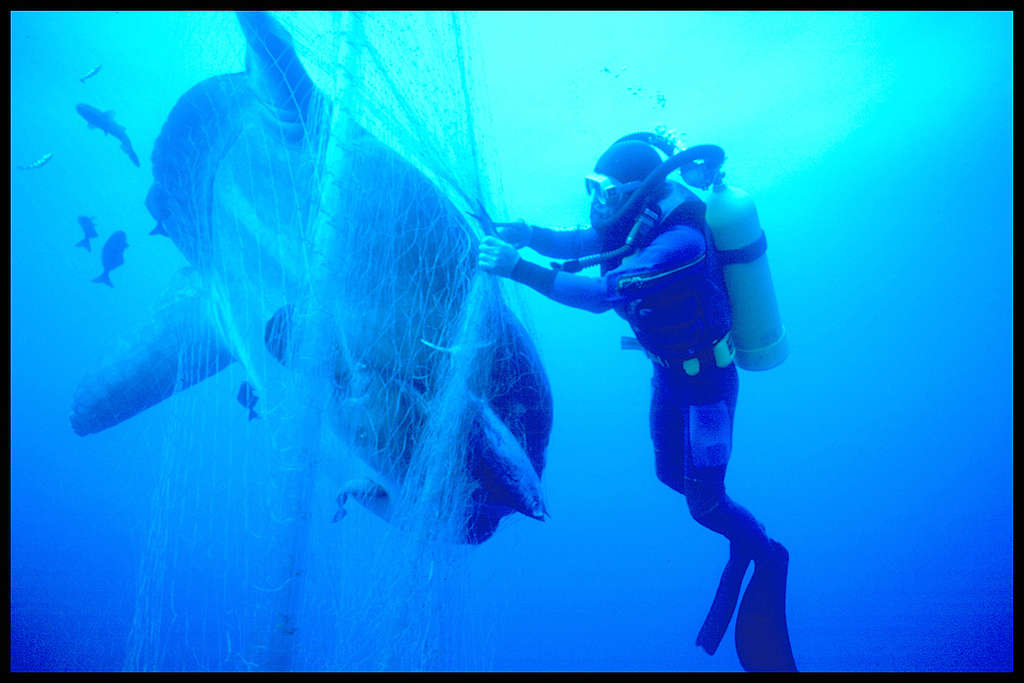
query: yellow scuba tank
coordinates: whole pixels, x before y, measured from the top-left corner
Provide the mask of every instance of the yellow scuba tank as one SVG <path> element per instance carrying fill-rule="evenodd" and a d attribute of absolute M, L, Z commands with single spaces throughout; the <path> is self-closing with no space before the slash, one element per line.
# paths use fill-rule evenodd
<path fill-rule="evenodd" d="M 766 241 L 758 220 L 756 208 L 749 194 L 742 190 L 724 184 L 719 177 L 710 194 L 706 206 L 705 218 L 710 229 L 715 248 L 719 253 L 733 320 L 732 334 L 736 352 L 735 359 L 738 366 L 747 370 L 766 370 L 781 364 L 789 354 L 785 330 L 781 322 L 766 254 Z"/>

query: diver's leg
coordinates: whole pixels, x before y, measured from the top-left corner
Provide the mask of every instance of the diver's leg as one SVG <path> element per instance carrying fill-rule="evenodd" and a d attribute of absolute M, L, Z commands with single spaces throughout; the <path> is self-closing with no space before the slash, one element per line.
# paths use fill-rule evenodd
<path fill-rule="evenodd" d="M 684 490 L 691 515 L 701 525 L 727 537 L 743 553 L 755 558 L 769 550 L 768 538 L 763 527 L 748 510 L 737 504 L 725 494 L 724 479 L 731 452 L 733 422 L 738 392 L 738 376 L 734 365 L 725 368 L 714 368 L 682 386 L 679 392 L 686 403 L 685 413 Z"/>
<path fill-rule="evenodd" d="M 655 454 L 656 475 L 660 481 L 681 494 L 684 494 L 684 457 L 686 446 L 686 405 L 675 381 L 671 374 L 662 367 L 655 365 L 652 381 L 652 399 L 650 409 L 650 432 Z"/>
<path fill-rule="evenodd" d="M 702 402 L 693 404 L 688 408 L 686 456 L 684 460 L 686 497 L 691 514 L 698 523 L 730 539 L 730 555 L 711 609 L 696 642 L 712 655 L 724 634 L 736 603 L 743 576 L 752 557 L 755 563 L 755 571 L 740 604 L 735 633 L 737 651 L 742 665 L 746 671 L 796 671 L 784 612 L 788 553 L 784 547 L 767 536 L 763 527 L 747 509 L 734 502 L 725 492 L 724 479 L 731 448 L 731 437 L 738 385 L 735 368 L 731 366 L 719 372 L 721 392 L 697 391 Z"/>

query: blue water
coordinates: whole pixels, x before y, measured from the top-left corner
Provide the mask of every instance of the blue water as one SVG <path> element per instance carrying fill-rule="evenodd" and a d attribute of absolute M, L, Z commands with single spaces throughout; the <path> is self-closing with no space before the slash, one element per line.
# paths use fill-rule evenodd
<path fill-rule="evenodd" d="M 714 143 L 726 149 L 728 178 L 756 199 L 792 356 L 765 374 L 743 372 L 727 490 L 790 549 L 788 624 L 798 667 L 812 671 L 1012 671 L 1012 13 L 731 13 L 485 13 L 475 18 L 491 118 L 489 142 L 500 172 L 506 216 L 554 226 L 586 221 L 582 175 L 617 136 L 663 124 L 684 132 L 687 144 Z M 149 154 L 166 115 L 179 96 L 204 77 L 242 69 L 242 39 L 231 14 L 15 13 L 11 15 L 11 670 L 118 670 L 123 665 L 158 466 L 133 445 L 140 432 L 130 422 L 92 437 L 75 436 L 66 421 L 76 383 L 155 300 L 184 259 L 167 239 L 147 236 L 154 223 L 142 203 L 152 179 Z M 599 316 L 560 306 L 525 288 L 522 296 L 554 392 L 555 418 L 544 481 L 550 521 L 510 520 L 474 554 L 491 633 L 489 668 L 500 670 L 740 670 L 729 632 L 714 658 L 692 645 L 728 552 L 725 540 L 692 522 L 682 497 L 657 482 L 648 431 L 649 361 L 618 346 L 627 324 L 610 312 Z M 73 107 L 80 101 L 116 111 L 143 164 L 133 167 L 113 140 L 87 128 Z M 130 246 L 112 289 L 95 283 L 103 238 L 116 228 L 126 230 Z M 77 248 L 79 214 L 97 216 L 101 234 L 91 254 Z M 54 158 L 39 170 L 16 170 L 48 153 Z M 82 84 L 78 79 L 99 63 L 102 71 Z"/>

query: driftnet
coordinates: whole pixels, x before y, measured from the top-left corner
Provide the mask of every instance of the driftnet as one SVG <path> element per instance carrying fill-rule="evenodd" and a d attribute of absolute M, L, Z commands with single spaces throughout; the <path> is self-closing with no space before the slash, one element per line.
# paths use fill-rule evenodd
<path fill-rule="evenodd" d="M 253 76 L 227 75 L 197 85 L 172 111 L 153 152 L 155 187 L 146 203 L 192 265 L 179 274 L 151 323 L 120 347 L 119 377 L 87 380 L 83 391 L 149 391 L 139 376 L 162 363 L 171 373 L 175 393 L 149 413 L 155 427 L 137 457 L 159 458 L 160 466 L 125 665 L 130 670 L 402 670 L 487 668 L 486 624 L 470 610 L 466 569 L 472 546 L 462 543 L 473 487 L 465 455 L 473 401 L 493 390 L 491 373 L 512 320 L 496 282 L 474 269 L 479 228 L 463 217 L 478 198 L 490 204 L 495 188 L 484 160 L 480 102 L 467 18 L 456 13 L 276 13 L 316 89 L 281 94 L 255 89 L 264 106 L 253 100 Z M 350 480 L 379 482 L 390 495 L 390 522 L 370 513 L 376 489 L 364 487 L 366 507 L 350 497 L 338 522 L 337 492 Z M 254 420 L 239 395 L 242 381 L 252 386 Z M 298 118 L 289 114 L 288 98 L 310 104 Z M 134 347 L 161 348 L 140 357 Z"/>

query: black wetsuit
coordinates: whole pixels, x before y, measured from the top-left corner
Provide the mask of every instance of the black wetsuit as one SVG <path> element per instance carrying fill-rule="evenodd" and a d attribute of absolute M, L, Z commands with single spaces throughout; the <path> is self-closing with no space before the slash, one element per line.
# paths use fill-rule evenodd
<path fill-rule="evenodd" d="M 652 358 L 654 371 L 650 423 L 659 480 L 686 496 L 689 512 L 698 523 L 725 536 L 755 559 L 769 550 L 769 538 L 754 517 L 725 494 L 724 477 L 731 450 L 733 421 L 738 389 L 737 370 L 732 362 L 718 368 L 711 352 L 713 343 L 721 339 L 731 328 L 731 316 L 714 248 L 710 248 L 702 211 L 670 211 L 653 242 L 598 278 L 550 270 L 521 259 L 510 276 L 563 304 L 599 313 L 613 308 L 631 324 L 641 344 Z M 569 259 L 604 250 L 593 230 L 553 230 L 534 227 L 529 246 L 541 254 Z M 699 360 L 699 371 L 691 377 L 681 364 L 689 356 Z"/>
<path fill-rule="evenodd" d="M 683 186 L 670 184 L 669 192 L 658 201 L 659 224 L 651 243 L 622 260 L 602 263 L 602 277 L 588 277 L 545 268 L 519 259 L 510 276 L 558 302 L 598 313 L 614 308 L 630 325 L 653 363 L 650 429 L 659 480 L 685 496 L 690 514 L 699 524 L 730 539 L 730 557 L 696 644 L 714 654 L 731 620 L 747 568 L 752 560 L 756 567 L 740 604 L 735 630 L 737 655 L 747 671 L 796 671 L 785 615 L 785 599 L 788 550 L 768 536 L 752 514 L 725 494 L 724 478 L 731 452 L 733 426 L 738 390 L 738 374 L 731 357 L 731 314 L 719 259 L 704 219 L 704 204 Z M 622 243 L 628 224 L 604 230 L 605 240 L 593 229 L 564 231 L 533 228 L 528 247 L 548 256 L 571 258 L 612 251 Z"/>

